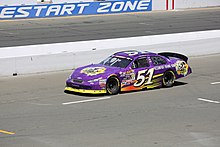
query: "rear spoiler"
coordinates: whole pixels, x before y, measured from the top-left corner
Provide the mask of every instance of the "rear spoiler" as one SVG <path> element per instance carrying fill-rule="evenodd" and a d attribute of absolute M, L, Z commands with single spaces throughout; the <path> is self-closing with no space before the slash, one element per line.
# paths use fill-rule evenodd
<path fill-rule="evenodd" d="M 187 64 L 188 59 L 189 58 L 184 55 L 177 53 L 166 52 L 162 52 L 157 54 L 168 58 L 170 57 L 174 57 L 184 60 Z"/>

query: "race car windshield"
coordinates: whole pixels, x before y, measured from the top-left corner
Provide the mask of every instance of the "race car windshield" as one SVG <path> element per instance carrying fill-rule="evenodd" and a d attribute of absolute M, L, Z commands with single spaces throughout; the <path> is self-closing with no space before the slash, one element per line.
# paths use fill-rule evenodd
<path fill-rule="evenodd" d="M 127 67 L 132 60 L 128 58 L 119 57 L 115 56 L 111 56 L 109 57 L 100 63 L 100 64 L 108 66 L 118 67 L 123 68 Z"/>

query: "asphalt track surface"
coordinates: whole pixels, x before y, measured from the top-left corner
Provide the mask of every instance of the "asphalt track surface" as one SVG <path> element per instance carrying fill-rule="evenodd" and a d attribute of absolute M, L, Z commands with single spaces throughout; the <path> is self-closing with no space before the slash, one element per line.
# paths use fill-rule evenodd
<path fill-rule="evenodd" d="M 27 20 L 5 21 L 0 21 L 0 47 L 5 47 L 14 46 L 39 44 L 52 43 L 69 42 L 101 39 L 118 38 L 125 37 L 142 36 L 164 34 L 198 31 L 220 29 L 220 6 L 215 8 L 198 9 L 190 10 L 170 11 L 138 13 L 122 14 L 111 15 L 89 16 L 69 17 L 61 18 L 37 19 Z"/>
<path fill-rule="evenodd" d="M 177 81 L 174 87 L 119 94 L 114 96 L 83 96 L 64 93 L 65 80 L 72 71 L 51 72 L 51 73 L 27 75 L 12 77 L 0 77 L 0 147 L 77 147 L 81 146 L 98 147 L 134 147 L 138 146 L 151 147 L 219 147 L 220 141 L 220 70 L 219 66 L 220 60 L 220 54 L 197 57 L 191 57 L 189 62 L 193 70 L 193 74 Z M 212 9 L 187 11 L 160 12 L 141 14 L 132 14 L 97 17 L 92 16 L 73 18 L 65 18 L 41 20 L 30 20 L 8 21 L 0 22 L 0 46 L 8 46 L 34 44 L 95 39 L 157 34 L 194 31 L 216 29 L 220 29 L 219 8 L 210 8 Z M 141 30 L 144 25 L 146 30 Z M 118 27 L 113 28 L 116 23 Z"/>
<path fill-rule="evenodd" d="M 220 69 L 218 64 L 220 63 L 220 55 L 215 55 L 190 58 L 189 62 L 193 69 L 193 74 L 180 80 L 171 88 L 164 88 L 119 94 L 114 96 L 83 96 L 71 94 L 65 94 L 63 91 L 65 84 L 65 80 L 72 71 L 68 71 L 13 77 L 8 77 L 0 78 L 0 147 L 77 147 L 81 146 L 98 147 L 219 147 L 220 141 Z"/>

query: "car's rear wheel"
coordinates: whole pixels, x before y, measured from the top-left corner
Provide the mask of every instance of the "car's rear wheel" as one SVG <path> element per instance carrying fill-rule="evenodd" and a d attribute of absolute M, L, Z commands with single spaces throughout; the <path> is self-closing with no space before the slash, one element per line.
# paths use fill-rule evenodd
<path fill-rule="evenodd" d="M 167 71 L 164 73 L 163 80 L 163 86 L 166 87 L 172 87 L 174 83 L 175 79 L 175 75 L 174 75 L 173 71 Z"/>
<path fill-rule="evenodd" d="M 120 86 L 119 79 L 116 77 L 111 77 L 107 80 L 106 89 L 108 93 L 108 94 L 112 94 L 113 95 L 118 94 L 120 90 Z"/>

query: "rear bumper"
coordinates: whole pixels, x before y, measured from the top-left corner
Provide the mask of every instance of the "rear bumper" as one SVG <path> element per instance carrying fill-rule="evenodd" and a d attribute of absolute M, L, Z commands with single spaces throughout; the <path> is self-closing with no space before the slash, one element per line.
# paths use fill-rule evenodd
<path fill-rule="evenodd" d="M 80 89 L 69 87 L 65 87 L 65 91 L 75 92 L 78 93 L 91 94 L 104 94 L 108 92 L 105 90 L 92 90 Z"/>

